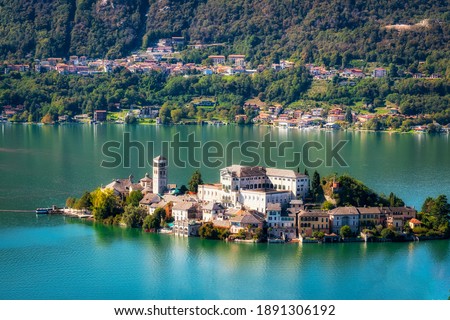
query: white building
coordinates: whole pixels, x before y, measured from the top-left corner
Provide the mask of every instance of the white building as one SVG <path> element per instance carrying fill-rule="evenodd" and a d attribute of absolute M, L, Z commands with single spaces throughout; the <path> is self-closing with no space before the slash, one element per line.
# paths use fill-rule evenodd
<path fill-rule="evenodd" d="M 383 68 L 377 68 L 375 69 L 374 69 L 372 73 L 372 77 L 377 78 L 382 78 L 387 76 L 387 70 Z"/>
<path fill-rule="evenodd" d="M 202 207 L 202 220 L 206 222 L 209 221 L 218 220 L 222 220 L 226 219 L 225 216 L 225 209 L 220 203 L 214 202 L 210 202 L 208 203 Z"/>
<path fill-rule="evenodd" d="M 287 239 L 291 239 L 295 238 L 297 233 L 295 223 L 295 213 L 283 213 L 280 203 L 268 203 L 266 210 L 266 221 L 269 233 L 269 237 L 273 237 Z"/>
<path fill-rule="evenodd" d="M 225 64 L 226 59 L 225 56 L 221 55 L 211 55 L 207 58 L 211 59 L 214 65 L 218 65 Z"/>
<path fill-rule="evenodd" d="M 352 207 L 338 207 L 328 212 L 331 227 L 331 231 L 334 233 L 339 234 L 341 227 L 346 225 L 350 227 L 352 232 L 355 233 L 359 231 L 359 213 L 356 207 L 350 206 Z"/>
<path fill-rule="evenodd" d="M 237 66 L 241 66 L 244 67 L 245 65 L 245 55 L 233 54 L 235 55 L 230 55 L 229 54 L 228 59 L 233 65 Z"/>
<path fill-rule="evenodd" d="M 287 191 L 281 191 L 270 189 L 260 189 L 248 190 L 243 189 L 239 194 L 238 199 L 238 203 L 240 203 L 247 208 L 258 211 L 264 213 L 266 212 L 266 208 L 269 203 L 275 204 L 276 203 L 286 206 L 292 198 L 291 192 Z"/>
<path fill-rule="evenodd" d="M 197 208 L 193 202 L 180 201 L 180 202 L 175 203 L 172 208 L 172 217 L 173 217 L 175 221 L 190 220 L 195 220 L 197 217 Z"/>
<path fill-rule="evenodd" d="M 234 165 L 220 170 L 220 184 L 204 185 L 199 186 L 198 194 L 199 200 L 204 201 L 220 202 L 229 207 L 240 207 L 244 206 L 250 209 L 265 213 L 266 209 L 268 203 L 279 203 L 287 206 L 290 201 L 294 199 L 303 199 L 309 191 L 309 176 L 291 170 L 271 168 L 267 168 L 259 166 L 246 166 Z"/>

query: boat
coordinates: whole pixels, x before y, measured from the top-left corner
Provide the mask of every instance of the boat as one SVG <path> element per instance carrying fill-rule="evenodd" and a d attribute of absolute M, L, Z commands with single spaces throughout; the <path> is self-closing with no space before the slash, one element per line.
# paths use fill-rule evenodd
<path fill-rule="evenodd" d="M 37 208 L 35 212 L 37 213 L 35 214 L 47 214 L 49 213 L 51 209 L 49 208 Z"/>
<path fill-rule="evenodd" d="M 277 238 L 270 238 L 266 241 L 269 243 L 285 243 L 285 240 Z"/>

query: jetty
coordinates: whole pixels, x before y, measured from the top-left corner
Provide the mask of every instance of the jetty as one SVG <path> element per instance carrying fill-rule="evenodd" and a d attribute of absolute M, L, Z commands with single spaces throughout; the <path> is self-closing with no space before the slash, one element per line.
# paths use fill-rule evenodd
<path fill-rule="evenodd" d="M 77 209 L 67 208 L 63 208 L 61 213 L 67 216 L 76 217 L 82 219 L 93 218 L 93 216 L 92 212 L 86 209 Z"/>

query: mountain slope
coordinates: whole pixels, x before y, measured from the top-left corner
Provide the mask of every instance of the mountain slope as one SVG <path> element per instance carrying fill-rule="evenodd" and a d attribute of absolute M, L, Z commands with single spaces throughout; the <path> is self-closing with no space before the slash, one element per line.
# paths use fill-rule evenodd
<path fill-rule="evenodd" d="M 93 57 L 117 57 L 122 56 L 161 37 L 181 35 L 192 41 L 196 40 L 207 43 L 217 42 L 230 44 L 225 50 L 247 54 L 253 63 L 268 63 L 284 58 L 291 58 L 306 62 L 319 61 L 327 65 L 345 64 L 352 59 L 409 65 L 418 60 L 424 60 L 430 57 L 435 60 L 448 59 L 449 51 L 450 17 L 448 0 L 386 0 L 335 0 L 331 1 L 305 0 L 116 0 L 3 0 L 0 6 L 0 58 L 11 58 L 65 56 L 70 54 L 87 55 Z M 397 24 L 414 25 L 426 19 L 426 23 L 398 29 Z"/>

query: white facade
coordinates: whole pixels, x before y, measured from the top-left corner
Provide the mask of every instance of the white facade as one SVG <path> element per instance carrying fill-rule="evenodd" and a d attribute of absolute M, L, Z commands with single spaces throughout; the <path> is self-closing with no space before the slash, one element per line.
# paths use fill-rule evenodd
<path fill-rule="evenodd" d="M 331 226 L 331 231 L 334 233 L 339 234 L 340 229 L 345 225 L 349 226 L 352 232 L 356 233 L 359 229 L 359 213 L 355 207 L 338 207 L 328 212 Z"/>
<path fill-rule="evenodd" d="M 202 220 L 208 222 L 206 221 L 220 220 L 224 220 L 225 214 L 225 210 L 223 206 L 219 203 L 211 202 L 202 207 Z"/>
<path fill-rule="evenodd" d="M 238 199 L 239 203 L 249 209 L 264 213 L 266 212 L 266 208 L 268 203 L 279 203 L 283 205 L 287 206 L 292 197 L 291 193 L 287 191 L 283 191 L 269 190 L 270 191 L 262 190 L 241 190 Z"/>
<path fill-rule="evenodd" d="M 158 194 L 163 194 L 167 187 L 168 180 L 168 176 L 167 159 L 161 156 L 159 156 L 153 159 L 153 193 Z"/>
<path fill-rule="evenodd" d="M 257 166 L 253 167 L 234 165 L 220 170 L 220 184 L 208 185 L 203 185 L 199 186 L 198 196 L 201 201 L 215 202 L 219 202 L 228 207 L 235 207 L 239 208 L 243 206 L 250 209 L 265 213 L 266 209 L 268 203 L 278 203 L 287 206 L 292 199 L 303 199 L 309 191 L 309 177 L 291 170 L 267 168 Z"/>
<path fill-rule="evenodd" d="M 242 189 L 274 189 L 278 191 L 290 191 L 292 194 L 292 199 L 297 198 L 304 198 L 309 191 L 309 177 L 291 170 L 259 167 L 247 167 L 235 165 L 220 170 L 220 181 L 225 191 L 238 191 Z"/>

